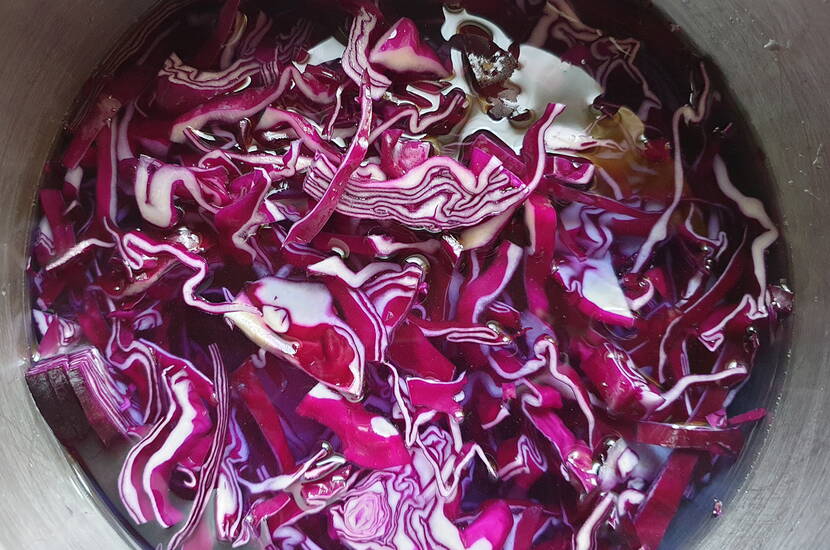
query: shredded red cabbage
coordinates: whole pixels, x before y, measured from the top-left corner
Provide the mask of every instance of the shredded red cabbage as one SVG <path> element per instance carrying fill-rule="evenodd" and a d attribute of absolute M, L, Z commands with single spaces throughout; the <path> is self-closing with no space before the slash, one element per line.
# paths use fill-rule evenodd
<path fill-rule="evenodd" d="M 326 18 L 256 0 L 227 0 L 222 4 L 180 2 L 182 11 L 170 19 L 153 18 L 137 33 L 73 125 L 56 174 L 42 189 L 29 269 L 38 346 L 26 379 L 39 407 L 61 441 L 72 448 L 94 433 L 100 444 L 124 451 L 117 491 L 130 520 L 170 528 L 166 548 L 211 548 L 215 541 L 266 549 L 517 550 L 657 549 L 682 500 L 720 464 L 740 453 L 749 426 L 764 416 L 763 408 L 737 414 L 729 406 L 753 369 L 757 352 L 792 306 L 792 293 L 767 274 L 765 255 L 779 233 L 759 200 L 743 194 L 720 150 L 730 138 L 709 119 L 721 100 L 701 65 L 688 104 L 648 81 L 641 67 L 638 40 L 616 39 L 587 25 L 565 0 L 536 3 L 463 2 L 451 9 L 427 0 L 411 7 L 359 1 L 318 3 Z"/>

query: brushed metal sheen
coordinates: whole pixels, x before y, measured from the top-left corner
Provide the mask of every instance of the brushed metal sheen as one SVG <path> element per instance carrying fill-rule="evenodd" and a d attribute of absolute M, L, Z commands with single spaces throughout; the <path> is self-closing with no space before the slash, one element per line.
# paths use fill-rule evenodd
<path fill-rule="evenodd" d="M 0 407 L 0 546 L 3 550 L 46 549 L 86 550 L 93 548 L 115 550 L 128 547 L 83 486 L 31 400 L 22 375 L 29 353 L 27 346 L 30 328 L 24 285 L 24 271 L 29 218 L 40 171 L 65 114 L 86 78 L 126 29 L 146 10 L 150 3 L 131 0 L 0 0 L 0 189 L 2 193 L 0 220 Z"/>
<path fill-rule="evenodd" d="M 830 547 L 830 507 L 825 503 L 830 484 L 830 431 L 827 420 L 830 415 L 830 385 L 826 382 L 830 369 L 829 254 L 830 159 L 826 150 L 830 143 L 830 104 L 825 97 L 830 86 L 827 33 L 830 28 L 830 4 L 825 0 L 667 0 L 656 2 L 720 67 L 755 130 L 765 153 L 774 185 L 771 191 L 778 205 L 784 235 L 790 250 L 792 282 L 797 294 L 789 361 L 785 365 L 779 393 L 766 436 L 751 456 L 743 457 L 739 470 L 745 473 L 734 499 L 727 503 L 722 517 L 706 523 L 709 529 L 693 547 L 703 550 L 753 549 L 764 550 L 814 549 Z M 678 533 L 695 525 L 678 525 Z"/>
<path fill-rule="evenodd" d="M 798 309 L 793 321 L 792 352 L 776 387 L 778 394 L 771 420 L 730 476 L 705 494 L 686 514 L 665 546 L 700 550 L 820 548 L 828 547 L 830 510 L 826 496 L 830 488 L 828 364 L 830 360 L 830 314 L 828 308 L 830 257 L 826 243 L 830 237 L 828 176 L 830 172 L 830 103 L 825 99 L 830 86 L 827 33 L 830 28 L 830 4 L 825 0 L 654 0 L 722 70 L 766 153 L 791 258 Z M 0 191 L 4 200 L 0 226 L 0 528 L 0 549 L 118 550 L 131 547 L 83 485 L 32 403 L 22 375 L 28 356 L 29 319 L 24 284 L 25 255 L 31 209 L 40 170 L 65 112 L 87 76 L 128 27 L 154 2 L 147 0 L 0 0 Z M 706 519 L 707 497 L 728 496 L 723 517 Z"/>

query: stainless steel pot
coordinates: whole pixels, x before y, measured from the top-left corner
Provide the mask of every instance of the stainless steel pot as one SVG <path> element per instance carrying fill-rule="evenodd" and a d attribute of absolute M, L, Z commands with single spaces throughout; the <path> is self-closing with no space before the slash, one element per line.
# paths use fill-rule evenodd
<path fill-rule="evenodd" d="M 778 203 L 793 267 L 792 282 L 797 292 L 797 309 L 792 328 L 791 352 L 780 366 L 772 400 L 773 414 L 737 466 L 683 513 L 687 515 L 664 546 L 671 548 L 738 549 L 826 548 L 830 514 L 826 494 L 830 489 L 830 459 L 828 455 L 830 402 L 827 382 L 830 326 L 828 307 L 830 257 L 828 253 L 830 190 L 826 189 L 830 163 L 825 152 L 830 145 L 830 105 L 825 98 L 830 86 L 826 33 L 830 28 L 830 4 L 825 0 L 654 0 L 722 70 L 758 135 L 775 185 L 770 194 Z M 83 484 L 32 403 L 21 374 L 28 361 L 29 314 L 24 289 L 24 273 L 30 212 L 40 171 L 61 120 L 86 77 L 127 28 L 152 4 L 152 0 L 5 0 L 0 3 L 0 185 L 5 210 L 0 220 L 0 474 L 0 547 L 6 549 L 117 549 L 131 547 L 99 502 Z M 727 497 L 724 516 L 705 520 L 712 497 Z"/>

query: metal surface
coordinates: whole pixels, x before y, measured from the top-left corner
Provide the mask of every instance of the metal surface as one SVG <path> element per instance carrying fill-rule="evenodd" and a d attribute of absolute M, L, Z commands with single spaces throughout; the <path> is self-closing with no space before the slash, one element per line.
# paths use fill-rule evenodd
<path fill-rule="evenodd" d="M 85 550 L 92 548 L 115 550 L 128 547 L 99 510 L 97 501 L 89 496 L 30 399 L 22 374 L 26 363 L 29 323 L 24 287 L 24 274 L 28 223 L 39 174 L 64 115 L 84 81 L 111 46 L 150 4 L 133 0 L 0 0 L 0 189 L 2 193 L 2 214 L 0 218 L 0 393 L 0 526 L 0 547 L 4 550 L 40 549 Z"/>
<path fill-rule="evenodd" d="M 771 549 L 830 548 L 830 509 L 825 502 L 830 485 L 830 465 L 828 417 L 830 413 L 830 384 L 826 382 L 830 368 L 830 314 L 828 310 L 830 249 L 826 244 L 830 238 L 830 157 L 826 156 L 830 140 L 830 104 L 825 97 L 830 85 L 830 67 L 823 60 L 827 54 L 826 32 L 830 27 L 830 3 L 818 0 L 674 0 L 657 2 L 722 69 L 761 141 L 774 182 L 773 194 L 778 203 L 784 234 L 790 247 L 793 283 L 797 296 L 790 359 L 786 364 L 779 397 L 766 435 L 755 456 L 745 456 L 742 469 L 747 472 L 735 496 L 699 543 L 699 549 Z"/>
<path fill-rule="evenodd" d="M 827 547 L 830 514 L 825 495 L 830 489 L 830 457 L 828 453 L 830 398 L 826 384 L 830 346 L 830 314 L 827 309 L 830 225 L 828 221 L 830 160 L 824 154 L 830 143 L 830 106 L 825 97 L 830 81 L 825 34 L 830 27 L 830 4 L 823 0 L 655 0 L 722 69 L 762 143 L 775 184 L 774 190 L 791 252 L 798 310 L 793 325 L 792 354 L 779 385 L 780 395 L 770 423 L 732 474 L 700 499 L 705 510 L 707 496 L 729 495 L 724 515 L 699 529 L 704 512 L 692 508 L 686 512 L 691 521 L 680 522 L 667 546 L 713 550 L 748 548 L 762 550 Z M 23 285 L 28 221 L 40 170 L 60 121 L 86 76 L 125 30 L 152 2 L 144 0 L 0 0 L 0 190 L 4 199 L 0 221 L 0 469 L 0 548 L 7 550 L 129 548 L 83 487 L 31 402 L 21 374 L 28 354 L 26 343 L 29 323 Z M 702 534 L 689 537 L 685 531 L 691 526 Z"/>

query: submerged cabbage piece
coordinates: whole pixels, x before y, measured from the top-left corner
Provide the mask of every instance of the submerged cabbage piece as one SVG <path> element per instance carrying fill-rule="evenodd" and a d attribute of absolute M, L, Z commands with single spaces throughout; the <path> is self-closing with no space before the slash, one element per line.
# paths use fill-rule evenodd
<path fill-rule="evenodd" d="M 175 17 L 152 16 L 93 89 L 88 108 L 69 126 L 70 140 L 61 158 L 48 167 L 28 265 L 38 346 L 26 378 L 37 403 L 58 437 L 84 459 L 93 437 L 123 459 L 118 480 L 98 480 L 119 498 L 134 524 L 155 523 L 170 530 L 158 547 L 208 549 L 218 541 L 237 547 L 296 550 L 530 550 L 657 549 L 681 501 L 742 450 L 748 428 L 765 412 L 729 407 L 794 299 L 789 289 L 767 272 L 765 255 L 779 234 L 760 201 L 741 192 L 740 174 L 725 158 L 733 145 L 728 112 L 702 65 L 679 97 L 651 85 L 639 42 L 591 29 L 564 0 L 512 3 L 464 2 L 450 10 L 427 0 L 400 12 L 392 3 L 322 2 L 313 9 L 255 0 L 183 3 Z"/>

